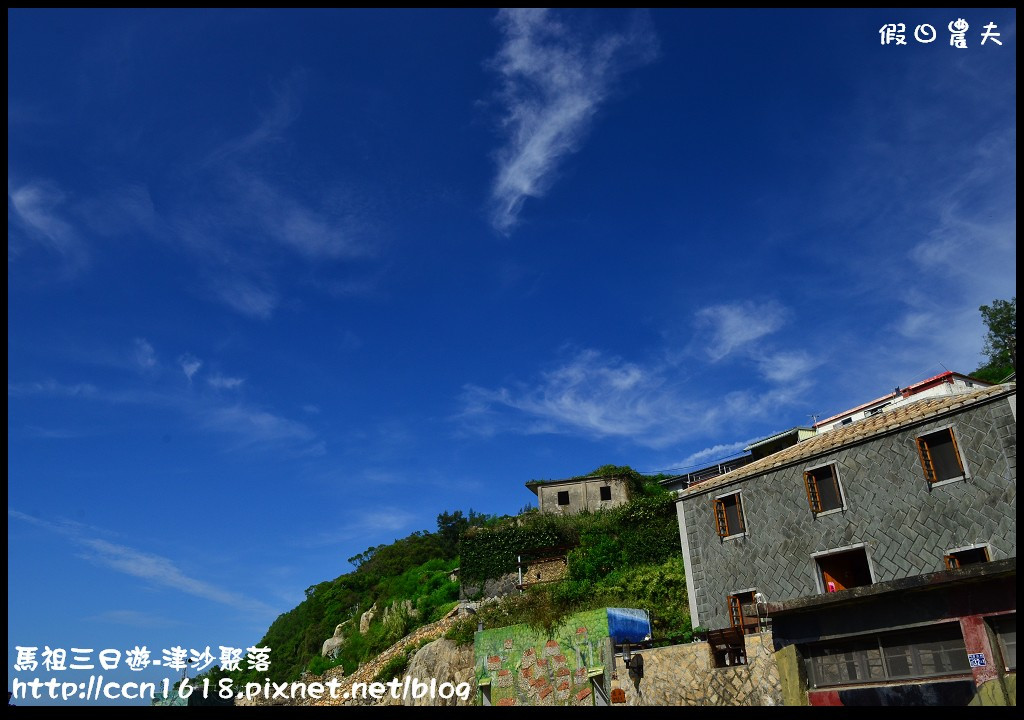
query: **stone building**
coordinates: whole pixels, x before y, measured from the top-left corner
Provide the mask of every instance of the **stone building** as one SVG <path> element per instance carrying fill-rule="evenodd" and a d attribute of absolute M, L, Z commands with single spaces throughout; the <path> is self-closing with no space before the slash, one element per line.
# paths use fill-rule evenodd
<path fill-rule="evenodd" d="M 771 625 L 786 704 L 1015 704 L 1016 417 L 1014 384 L 918 400 L 831 430 L 682 491 L 677 506 L 693 625 L 722 631 L 722 659 L 743 662 L 742 636 Z M 738 650 L 729 653 L 729 630 L 739 636 Z"/>
<path fill-rule="evenodd" d="M 551 481 L 532 481 L 525 484 L 538 498 L 538 508 L 540 512 L 570 514 L 587 510 L 591 512 L 624 504 L 629 501 L 629 482 L 624 478 L 596 476 Z"/>

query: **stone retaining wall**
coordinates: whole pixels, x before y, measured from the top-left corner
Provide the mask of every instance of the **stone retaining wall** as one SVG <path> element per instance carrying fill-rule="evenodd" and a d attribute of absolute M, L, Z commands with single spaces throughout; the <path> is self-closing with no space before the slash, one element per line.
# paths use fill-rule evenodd
<path fill-rule="evenodd" d="M 638 651 L 644 659 L 644 676 L 641 680 L 631 676 L 622 665 L 621 658 L 617 658 L 611 686 L 625 691 L 626 705 L 703 706 L 767 706 L 782 705 L 782 693 L 778 668 L 773 654 L 772 637 L 770 632 L 745 636 L 745 641 L 748 664 L 721 668 L 714 668 L 709 644 L 701 642 Z"/>

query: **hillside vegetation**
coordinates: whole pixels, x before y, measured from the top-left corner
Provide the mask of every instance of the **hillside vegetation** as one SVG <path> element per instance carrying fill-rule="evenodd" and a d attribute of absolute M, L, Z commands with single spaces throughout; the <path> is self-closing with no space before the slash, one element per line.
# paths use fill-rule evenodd
<path fill-rule="evenodd" d="M 529 508 L 515 517 L 456 511 L 439 514 L 436 532 L 418 531 L 391 544 L 375 546 L 349 559 L 356 570 L 307 588 L 304 599 L 296 608 L 278 617 L 258 644 L 272 648 L 271 672 L 249 677 L 247 672 L 229 673 L 236 681 L 262 680 L 268 676 L 276 682 L 296 680 L 304 670 L 317 674 L 341 664 L 347 675 L 419 626 L 436 621 L 453 608 L 459 599 L 460 583 L 451 579 L 453 570 L 460 566 L 460 579 L 469 587 L 516 570 L 516 557 L 554 546 L 569 547 L 566 576 L 560 581 L 542 585 L 482 606 L 477 615 L 460 621 L 447 635 L 461 644 L 471 642 L 479 621 L 489 628 L 524 622 L 540 628 L 552 628 L 562 617 L 577 611 L 608 606 L 646 608 L 651 614 L 656 639 L 678 642 L 691 637 L 685 589 L 685 577 L 673 498 L 651 477 L 641 475 L 627 467 L 605 466 L 590 474 L 623 477 L 631 482 L 631 502 L 606 511 L 566 516 L 548 515 Z M 340 623 L 343 642 L 335 659 L 321 658 L 321 648 Z M 360 615 L 375 605 L 375 616 L 364 634 L 359 632 Z M 215 668 L 209 675 L 215 680 L 229 674 Z M 394 668 L 396 676 L 405 668 Z"/>

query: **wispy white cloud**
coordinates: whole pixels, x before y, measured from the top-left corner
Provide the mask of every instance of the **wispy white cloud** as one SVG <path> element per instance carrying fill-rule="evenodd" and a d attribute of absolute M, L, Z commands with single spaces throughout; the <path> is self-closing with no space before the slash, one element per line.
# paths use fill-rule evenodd
<path fill-rule="evenodd" d="M 16 186 L 9 177 L 8 190 L 9 261 L 16 260 L 22 249 L 17 240 L 22 237 L 26 238 L 58 256 L 64 276 L 72 276 L 89 266 L 89 252 L 86 245 L 75 228 L 65 217 L 66 194 L 52 182 L 36 181 Z"/>
<path fill-rule="evenodd" d="M 760 340 L 785 325 L 790 311 L 775 300 L 717 305 L 697 310 L 694 362 L 686 371 L 678 360 L 682 353 L 664 347 L 660 358 L 644 362 L 632 362 L 591 349 L 580 351 L 567 361 L 542 373 L 537 381 L 489 389 L 470 384 L 463 386 L 460 418 L 466 430 L 486 436 L 502 432 L 571 434 L 595 439 L 617 437 L 657 449 L 716 431 L 727 423 L 734 429 L 749 423 L 767 420 L 792 406 L 801 404 L 814 383 L 813 370 L 825 361 L 803 350 L 765 350 Z M 712 364 L 733 353 L 761 376 L 751 388 L 749 374 L 735 377 L 730 390 L 720 395 L 691 378 L 700 376 L 701 363 Z"/>
<path fill-rule="evenodd" d="M 736 351 L 780 329 L 787 321 L 789 313 L 783 306 L 774 301 L 757 302 L 745 301 L 736 303 L 711 306 L 699 310 L 695 315 L 695 323 L 698 330 L 697 340 L 703 352 L 715 363 Z"/>
<path fill-rule="evenodd" d="M 558 433 L 579 434 L 593 438 L 624 437 L 652 447 L 662 447 L 690 434 L 694 423 L 708 423 L 715 411 L 701 408 L 686 396 L 682 388 L 672 382 L 667 365 L 646 367 L 617 358 L 608 358 L 595 350 L 584 350 L 564 364 L 543 373 L 537 385 L 491 390 L 471 385 L 464 386 L 462 419 L 477 431 L 494 432 L 506 424 L 496 410 L 502 408 L 510 409 L 531 419 L 519 430 L 530 433 Z"/>
<path fill-rule="evenodd" d="M 657 52 L 656 40 L 652 31 L 639 21 L 626 32 L 607 34 L 586 42 L 546 9 L 502 9 L 496 18 L 505 40 L 492 64 L 501 77 L 506 144 L 498 153 L 498 173 L 492 190 L 493 210 L 492 223 L 499 232 L 508 233 L 517 222 L 524 201 L 529 197 L 541 197 L 550 186 L 559 162 L 582 144 L 594 116 L 611 91 L 614 80 L 629 68 L 651 61 Z"/>
<path fill-rule="evenodd" d="M 770 387 L 759 390 L 739 390 L 728 393 L 720 403 L 720 408 L 724 415 L 731 418 L 743 418 L 747 420 L 777 421 L 785 408 L 791 408 L 806 401 L 814 384 L 812 378 L 801 378 L 776 387 Z"/>
<path fill-rule="evenodd" d="M 109 236 L 118 236 L 141 232 L 149 234 L 158 234 L 160 220 L 147 186 L 136 184 L 129 184 L 98 191 L 95 195 L 84 198 L 75 205 L 75 213 L 88 227 L 100 235 Z"/>
<path fill-rule="evenodd" d="M 239 405 L 205 407 L 199 409 L 199 421 L 207 428 L 239 437 L 243 446 L 291 441 L 308 442 L 315 440 L 315 434 L 307 425 L 260 409 L 238 404 Z"/>
<path fill-rule="evenodd" d="M 258 446 L 264 449 L 285 450 L 297 456 L 317 456 L 326 453 L 326 445 L 309 426 L 255 405 L 243 402 L 235 395 L 228 396 L 216 390 L 236 389 L 244 383 L 245 379 L 217 373 L 208 377 L 206 385 L 213 390 L 198 393 L 190 384 L 203 363 L 189 352 L 178 357 L 178 363 L 189 382 L 189 389 L 185 389 L 168 375 L 154 371 L 160 368 L 155 348 L 143 338 L 137 338 L 133 343 L 135 354 L 133 366 L 147 371 L 140 376 L 126 377 L 124 385 L 116 389 L 101 389 L 90 383 L 67 384 L 50 379 L 35 382 L 9 383 L 8 390 L 9 397 L 72 397 L 117 405 L 145 406 L 177 413 L 188 419 L 189 427 L 201 427 L 234 439 L 229 449 L 237 450 Z"/>
<path fill-rule="evenodd" d="M 813 355 L 803 350 L 783 351 L 768 354 L 760 357 L 757 361 L 762 375 L 769 381 L 775 383 L 787 383 L 802 379 L 811 371 L 825 362 L 825 358 Z"/>
<path fill-rule="evenodd" d="M 258 286 L 248 279 L 237 277 L 217 281 L 217 293 L 227 305 L 242 314 L 254 318 L 265 319 L 270 318 L 279 301 L 276 291 Z"/>
<path fill-rule="evenodd" d="M 81 556 L 89 561 L 146 581 L 154 585 L 170 588 L 198 597 L 249 612 L 268 613 L 273 609 L 264 603 L 188 575 L 184 572 L 170 559 L 98 538 L 76 538 L 86 550 Z"/>
<path fill-rule="evenodd" d="M 134 355 L 135 361 L 138 367 L 147 371 L 154 369 L 158 363 L 155 350 L 151 344 L 145 338 L 137 338 L 133 341 Z"/>
<path fill-rule="evenodd" d="M 717 444 L 695 452 L 678 461 L 671 464 L 671 469 L 683 472 L 705 466 L 711 463 L 733 457 L 742 451 L 753 441 L 749 440 L 726 444 Z"/>
<path fill-rule="evenodd" d="M 211 154 L 208 162 L 217 163 L 235 155 L 243 155 L 251 151 L 261 149 L 269 143 L 282 142 L 285 130 L 300 116 L 301 105 L 300 98 L 306 75 L 300 70 L 294 70 L 287 79 L 272 88 L 274 99 L 267 110 L 263 112 L 256 127 L 247 134 L 228 140 Z"/>
<path fill-rule="evenodd" d="M 186 353 L 179 357 L 178 361 L 190 384 L 194 375 L 198 372 L 202 365 L 202 361 L 189 353 Z"/>
<path fill-rule="evenodd" d="M 84 437 L 87 433 L 83 431 L 62 429 L 44 428 L 30 425 L 25 427 L 24 434 L 29 437 L 41 439 L 71 439 Z"/>
<path fill-rule="evenodd" d="M 96 536 L 87 525 L 66 521 L 50 522 L 9 508 L 8 516 L 65 537 L 84 550 L 78 556 L 90 562 L 145 581 L 152 585 L 188 594 L 232 607 L 242 611 L 265 615 L 273 612 L 273 608 L 262 602 L 188 575 L 171 559 L 146 552 Z"/>
<path fill-rule="evenodd" d="M 248 214 L 238 217 L 247 218 L 252 230 L 261 233 L 269 240 L 284 246 L 310 260 L 331 260 L 359 258 L 372 253 L 370 247 L 357 239 L 356 225 L 349 216 L 318 209 L 307 202 L 301 201 L 261 176 L 248 171 L 232 170 L 228 187 L 233 205 L 243 206 Z"/>
<path fill-rule="evenodd" d="M 42 381 L 23 383 L 9 383 L 8 388 L 9 397 L 40 396 L 65 397 L 95 397 L 98 392 L 97 387 L 89 383 L 63 384 L 50 379 Z"/>
<path fill-rule="evenodd" d="M 222 143 L 194 168 L 206 191 L 170 212 L 170 223 L 175 237 L 200 263 L 211 294 L 233 311 L 255 319 L 270 319 L 287 296 L 288 286 L 280 269 L 298 260 L 314 270 L 329 266 L 331 281 L 323 281 L 314 275 L 306 283 L 333 293 L 347 281 L 339 279 L 340 264 L 377 257 L 377 247 L 359 201 L 321 178 L 308 182 L 292 173 L 278 172 L 276 150 L 289 143 L 289 128 L 300 114 L 305 75 L 297 70 L 272 88 L 273 98 L 254 128 Z M 354 294 L 361 291 L 354 286 L 348 289 Z"/>
<path fill-rule="evenodd" d="M 312 548 L 342 543 L 363 537 L 378 537 L 408 530 L 416 518 L 413 514 L 396 507 L 381 507 L 375 510 L 350 514 L 348 520 L 339 521 L 338 527 L 303 538 L 298 541 L 299 546 Z"/>
<path fill-rule="evenodd" d="M 234 389 L 239 387 L 245 382 L 245 378 L 231 377 L 218 374 L 207 377 L 207 383 L 211 386 L 220 389 Z"/>

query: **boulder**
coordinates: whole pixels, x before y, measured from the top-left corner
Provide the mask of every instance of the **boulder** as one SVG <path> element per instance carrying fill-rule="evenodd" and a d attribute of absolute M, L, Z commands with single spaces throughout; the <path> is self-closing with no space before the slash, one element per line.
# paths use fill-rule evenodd
<path fill-rule="evenodd" d="M 377 607 L 375 602 L 368 610 L 361 615 L 359 626 L 359 633 L 364 634 L 368 631 L 370 624 L 375 616 Z"/>
<path fill-rule="evenodd" d="M 322 648 L 322 657 L 336 658 L 341 648 L 345 645 L 345 640 L 342 636 L 343 628 L 346 623 L 341 623 L 336 626 L 333 636 L 324 642 Z"/>
<path fill-rule="evenodd" d="M 404 704 L 412 705 L 449 705 L 470 706 L 475 704 L 474 650 L 472 645 L 458 646 L 443 637 L 426 645 L 414 654 L 406 673 L 409 677 L 417 679 L 427 684 L 436 678 L 437 687 L 446 682 L 456 685 L 468 682 L 472 690 L 467 701 L 463 701 L 457 694 L 446 700 L 437 696 L 431 699 L 428 692 L 423 698 L 418 699 L 406 698 Z"/>
<path fill-rule="evenodd" d="M 411 600 L 408 599 L 398 603 L 397 601 L 390 606 L 385 608 L 382 614 L 381 621 L 386 624 L 391 616 L 396 612 L 403 611 L 406 616 L 410 618 L 417 618 L 419 614 L 417 610 L 413 607 Z"/>

